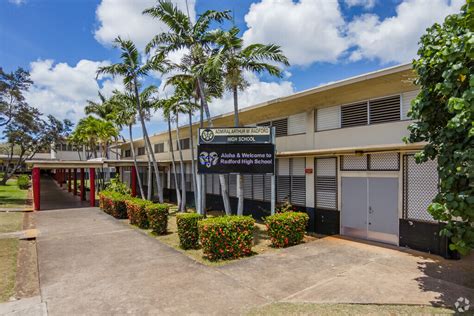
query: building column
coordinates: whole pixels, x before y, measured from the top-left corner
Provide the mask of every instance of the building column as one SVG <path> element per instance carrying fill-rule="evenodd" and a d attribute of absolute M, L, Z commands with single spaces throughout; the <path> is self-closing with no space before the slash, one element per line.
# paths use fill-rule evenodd
<path fill-rule="evenodd" d="M 137 179 L 137 171 L 134 165 L 133 167 L 132 165 L 131 170 L 131 194 L 134 198 L 135 197 L 137 192 L 136 193 Z"/>
<path fill-rule="evenodd" d="M 80 195 L 81 201 L 84 201 L 86 197 L 85 192 L 85 172 L 84 168 L 81 168 L 80 171 Z"/>
<path fill-rule="evenodd" d="M 68 192 L 72 192 L 72 169 L 68 169 Z"/>
<path fill-rule="evenodd" d="M 36 167 L 35 166 L 32 170 L 32 176 L 33 194 L 34 210 L 36 211 L 40 210 L 40 169 Z"/>
<path fill-rule="evenodd" d="M 63 169 L 58 169 L 58 182 L 61 188 L 62 188 L 62 183 L 63 173 Z"/>
<path fill-rule="evenodd" d="M 90 205 L 91 207 L 95 207 L 95 168 L 89 168 L 89 172 L 90 190 Z"/>
<path fill-rule="evenodd" d="M 74 168 L 73 171 L 73 195 L 76 196 L 78 192 L 77 189 L 77 169 Z"/>

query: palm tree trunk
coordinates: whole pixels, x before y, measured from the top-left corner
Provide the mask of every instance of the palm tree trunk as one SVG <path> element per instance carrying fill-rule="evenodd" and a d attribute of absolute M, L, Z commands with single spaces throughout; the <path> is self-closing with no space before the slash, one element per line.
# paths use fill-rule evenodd
<path fill-rule="evenodd" d="M 151 200 L 152 198 L 152 167 L 150 159 L 148 157 L 147 175 L 147 200 Z"/>
<path fill-rule="evenodd" d="M 244 188 L 243 190 L 244 182 L 243 175 L 241 174 L 237 174 L 237 192 L 238 200 L 237 215 L 243 215 L 244 201 Z M 236 86 L 234 86 L 233 89 L 234 112 L 234 125 L 235 127 L 239 127 L 239 118 L 238 97 L 238 90 Z"/>
<path fill-rule="evenodd" d="M 179 122 L 178 124 L 179 113 L 176 113 L 176 127 L 177 143 L 179 155 L 180 162 L 181 182 L 181 189 L 182 197 L 180 211 L 185 212 L 186 210 L 186 194 L 185 171 L 183 157 L 182 150 L 180 142 L 179 129 Z"/>
<path fill-rule="evenodd" d="M 163 192 L 160 177 L 158 165 L 155 158 L 149 137 L 147 131 L 146 126 L 141 108 L 138 89 L 138 85 L 136 77 L 134 79 L 134 87 L 136 100 L 136 104 L 138 113 L 142 127 L 144 140 L 147 147 L 150 153 L 152 153 L 151 156 L 154 169 L 157 186 L 159 203 L 163 203 Z"/>
<path fill-rule="evenodd" d="M 181 203 L 181 199 L 176 170 L 175 160 L 174 151 L 171 133 L 171 121 L 170 123 L 171 118 L 169 114 L 168 117 L 168 125 L 169 145 L 169 150 L 171 153 L 172 162 L 172 166 L 175 184 L 176 193 L 178 209 L 180 209 Z"/>
<path fill-rule="evenodd" d="M 200 191 L 199 198 L 201 215 L 206 215 L 206 200 L 207 196 L 206 189 L 205 180 L 206 176 L 204 174 L 200 174 L 199 177 L 200 182 L 199 180 Z M 202 102 L 201 101 L 200 112 L 200 128 L 204 128 L 204 119 Z"/>
<path fill-rule="evenodd" d="M 192 178 L 193 184 L 193 188 L 195 205 L 198 212 L 200 215 L 200 212 L 197 201 L 197 182 L 196 178 L 197 178 L 195 166 L 194 153 L 193 130 L 192 132 L 192 110 L 189 110 L 188 114 L 189 116 L 189 129 L 190 139 L 191 159 Z"/>
<path fill-rule="evenodd" d="M 134 165 L 137 176 L 138 183 L 140 194 L 142 199 L 145 199 L 145 196 L 143 190 L 142 182 L 140 177 L 139 172 L 136 156 L 133 143 L 132 126 L 132 124 L 129 124 L 129 128 L 130 144 L 131 151 L 133 162 L 134 160 Z"/>
<path fill-rule="evenodd" d="M 219 174 L 219 178 L 221 187 L 221 191 L 223 200 L 224 208 L 226 215 L 231 215 L 230 201 L 229 198 L 227 185 L 226 180 L 223 174 Z M 197 81 L 198 81 L 199 94 L 201 99 L 201 103 L 204 108 L 208 122 L 210 128 L 213 126 L 212 118 L 211 118 L 208 104 L 204 94 L 203 83 L 201 77 L 198 77 Z"/>

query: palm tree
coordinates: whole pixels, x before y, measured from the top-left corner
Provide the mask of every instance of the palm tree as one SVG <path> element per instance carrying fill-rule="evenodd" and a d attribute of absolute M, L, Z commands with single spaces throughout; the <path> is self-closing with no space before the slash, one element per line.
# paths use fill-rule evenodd
<path fill-rule="evenodd" d="M 158 193 L 158 199 L 160 203 L 163 203 L 163 194 L 158 165 L 155 158 L 147 130 L 143 113 L 139 90 L 139 80 L 143 77 L 147 75 L 149 71 L 153 69 L 158 70 L 162 69 L 166 63 L 162 55 L 157 55 L 149 61 L 142 65 L 140 63 L 140 55 L 133 42 L 129 40 L 124 40 L 118 36 L 115 40 L 115 44 L 120 47 L 122 52 L 121 56 L 122 62 L 107 66 L 100 67 L 97 72 L 97 75 L 104 74 L 109 74 L 113 76 L 123 76 L 123 80 L 125 87 L 129 90 L 134 92 L 135 97 L 136 109 L 142 128 L 146 147 L 149 157 L 151 157 L 153 164 Z"/>
<path fill-rule="evenodd" d="M 176 50 L 185 49 L 189 50 L 189 56 L 192 62 L 191 67 L 192 73 L 195 79 L 199 96 L 201 102 L 201 106 L 206 114 L 208 125 L 212 127 L 213 125 L 206 96 L 204 65 L 207 55 L 210 51 L 210 47 L 209 28 L 211 23 L 215 22 L 220 23 L 226 20 L 230 20 L 231 16 L 227 10 L 222 12 L 211 10 L 207 10 L 193 23 L 188 15 L 184 13 L 176 6 L 170 2 L 164 0 L 160 0 L 157 5 L 151 8 L 144 10 L 143 13 L 159 19 L 169 27 L 170 31 L 156 35 L 146 47 L 146 53 L 156 48 L 157 56 L 166 55 Z M 231 214 L 230 205 L 226 181 L 224 175 L 219 175 L 224 206 L 226 214 Z"/>
<path fill-rule="evenodd" d="M 284 65 L 289 66 L 288 60 L 282 52 L 280 47 L 272 44 L 268 45 L 258 44 L 254 44 L 244 47 L 243 39 L 238 36 L 240 30 L 236 27 L 232 27 L 229 31 L 217 30 L 211 32 L 210 40 L 216 43 L 219 48 L 208 60 L 206 65 L 207 71 L 222 74 L 224 78 L 225 88 L 232 92 L 234 104 L 234 126 L 238 128 L 240 124 L 239 119 L 238 90 L 244 90 L 248 85 L 243 75 L 246 71 L 257 73 L 267 72 L 271 75 L 278 77 L 282 76 L 282 69 L 268 62 L 276 62 Z M 243 175 L 237 174 L 238 192 L 238 204 L 237 215 L 243 215 L 244 196 L 243 183 Z"/>

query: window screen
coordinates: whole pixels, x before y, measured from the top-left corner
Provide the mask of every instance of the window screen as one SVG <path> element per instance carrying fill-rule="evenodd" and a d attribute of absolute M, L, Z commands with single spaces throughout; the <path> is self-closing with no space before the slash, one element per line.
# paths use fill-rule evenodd
<path fill-rule="evenodd" d="M 317 109 L 316 114 L 316 131 L 321 131 L 340 128 L 341 127 L 340 116 L 340 106 L 333 106 L 327 108 Z"/>
<path fill-rule="evenodd" d="M 301 134 L 305 133 L 306 129 L 306 113 L 300 113 L 298 114 L 289 116 L 288 119 L 288 135 L 294 135 Z"/>
<path fill-rule="evenodd" d="M 400 113 L 401 109 L 400 104 L 400 96 L 398 95 L 396 96 L 374 100 L 369 101 L 370 120 L 370 124 L 398 121 L 400 120 Z"/>
<path fill-rule="evenodd" d="M 333 157 L 329 158 L 315 158 L 315 206 L 316 208 L 337 210 L 337 158 Z"/>
<path fill-rule="evenodd" d="M 354 155 L 347 155 L 341 157 L 341 170 L 348 171 L 363 171 L 368 169 L 368 164 L 367 155 L 356 156 Z"/>

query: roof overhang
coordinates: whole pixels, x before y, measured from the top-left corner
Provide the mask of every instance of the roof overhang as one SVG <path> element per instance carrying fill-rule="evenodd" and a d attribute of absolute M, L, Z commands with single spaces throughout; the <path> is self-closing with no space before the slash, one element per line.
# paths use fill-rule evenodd
<path fill-rule="evenodd" d="M 36 160 L 30 160 L 25 163 L 30 167 L 34 168 L 47 169 L 57 169 L 66 168 L 64 169 L 72 168 L 70 169 L 79 168 L 97 168 L 120 167 L 130 167 L 134 165 L 134 160 L 99 160 L 77 161 L 66 161 Z M 138 160 L 137 163 L 140 166 L 147 166 L 149 161 Z"/>
<path fill-rule="evenodd" d="M 399 143 L 401 144 L 396 144 L 376 145 L 372 146 L 350 147 L 345 147 L 322 149 L 295 151 L 278 152 L 276 156 L 281 158 L 288 157 L 295 157 L 318 156 L 324 156 L 347 155 L 352 155 L 372 153 L 379 153 L 392 151 L 403 152 L 420 150 L 424 147 L 426 143 L 419 143 L 409 144 Z"/>

